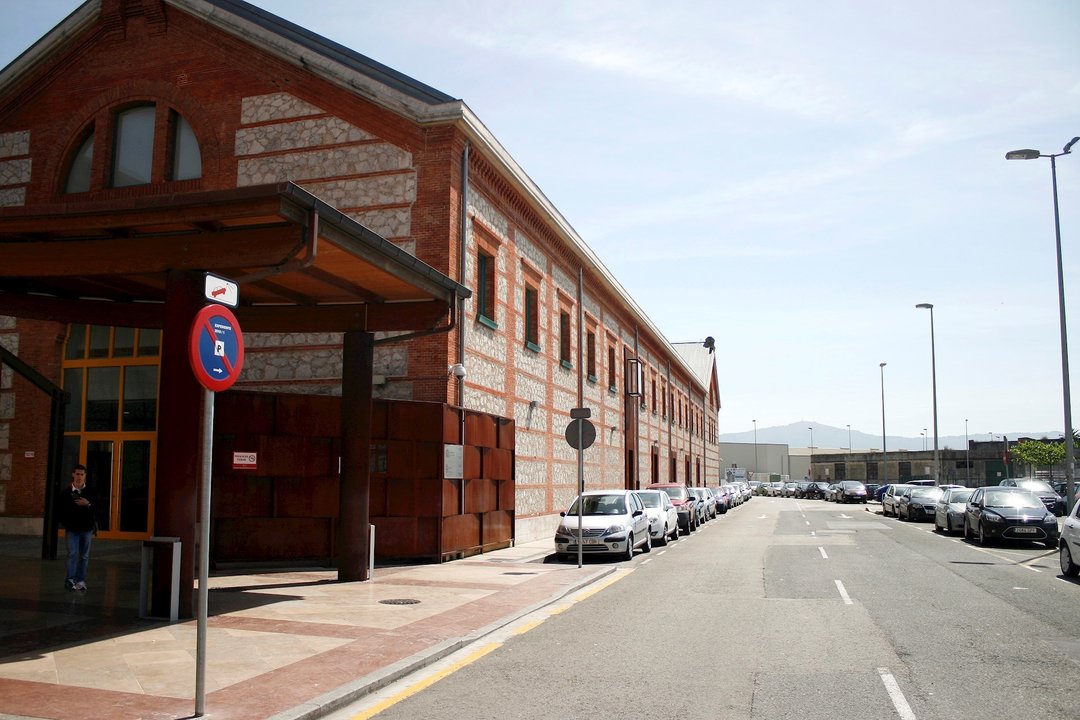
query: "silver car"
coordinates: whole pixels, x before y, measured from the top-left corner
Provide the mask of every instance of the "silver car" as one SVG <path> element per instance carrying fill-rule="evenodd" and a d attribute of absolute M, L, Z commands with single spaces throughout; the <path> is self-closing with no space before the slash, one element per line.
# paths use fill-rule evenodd
<path fill-rule="evenodd" d="M 667 493 L 657 490 L 640 490 L 635 492 L 643 504 L 649 520 L 649 529 L 652 542 L 659 545 L 666 545 L 668 541 L 678 540 L 679 534 L 678 514 Z"/>
<path fill-rule="evenodd" d="M 940 530 L 950 534 L 962 531 L 963 527 L 966 504 L 974 490 L 969 488 L 952 488 L 945 490 L 936 505 L 934 518 L 935 530 Z"/>
<path fill-rule="evenodd" d="M 640 546 L 645 553 L 651 550 L 649 520 L 642 502 L 635 492 L 626 490 L 597 490 L 589 491 L 578 497 L 567 511 L 560 513 L 562 518 L 555 534 L 556 555 L 560 559 L 567 559 L 579 551 L 578 530 L 579 521 L 582 529 L 580 546 L 582 554 L 616 554 L 627 560 L 632 559 L 634 550 Z"/>

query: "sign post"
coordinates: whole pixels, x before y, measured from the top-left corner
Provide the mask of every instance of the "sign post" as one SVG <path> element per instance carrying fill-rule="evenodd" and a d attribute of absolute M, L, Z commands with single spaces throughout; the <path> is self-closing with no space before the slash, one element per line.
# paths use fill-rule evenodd
<path fill-rule="evenodd" d="M 213 446 L 214 393 L 231 387 L 242 371 L 244 350 L 243 337 L 236 318 L 228 308 L 220 305 L 207 305 L 196 314 L 190 333 L 189 358 L 193 372 L 204 389 L 202 428 L 203 432 L 201 481 L 200 540 L 197 633 L 195 718 L 204 716 L 206 686 L 206 638 L 207 632 L 211 489 Z M 216 277 L 213 283 L 208 275 L 207 282 L 207 299 L 235 300 L 235 284 Z M 234 289 L 216 292 L 223 284 L 231 284 Z"/>
<path fill-rule="evenodd" d="M 583 501 L 584 485 L 583 462 L 583 450 L 589 447 L 594 443 L 596 436 L 596 428 L 588 419 L 591 415 L 591 408 L 573 408 L 570 413 L 572 419 L 566 428 L 565 435 L 568 444 L 577 450 L 578 464 L 578 562 L 579 569 L 583 564 Z"/>

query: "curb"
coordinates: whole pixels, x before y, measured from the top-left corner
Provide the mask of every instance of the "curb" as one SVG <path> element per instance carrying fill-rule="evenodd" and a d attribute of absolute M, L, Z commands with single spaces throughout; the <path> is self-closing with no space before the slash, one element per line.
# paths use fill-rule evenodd
<path fill-rule="evenodd" d="M 604 567 L 546 598 L 497 620 L 462 637 L 442 642 L 329 691 L 295 707 L 269 717 L 265 720 L 315 720 L 345 707 L 350 704 L 446 657 L 468 645 L 476 642 L 524 616 L 549 605 L 615 572 L 618 567 Z"/>

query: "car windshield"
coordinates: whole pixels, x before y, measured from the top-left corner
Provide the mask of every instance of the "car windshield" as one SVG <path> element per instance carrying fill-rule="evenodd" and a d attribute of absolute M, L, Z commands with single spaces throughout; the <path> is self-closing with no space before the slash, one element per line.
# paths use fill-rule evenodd
<path fill-rule="evenodd" d="M 926 488 L 920 487 L 912 489 L 911 494 L 911 498 L 930 499 L 936 500 L 940 498 L 943 493 L 943 491 L 938 488 L 928 487 Z"/>
<path fill-rule="evenodd" d="M 659 489 L 666 493 L 672 500 L 686 500 L 688 496 L 688 493 L 686 488 L 682 486 L 676 487 L 664 487 Z"/>
<path fill-rule="evenodd" d="M 984 506 L 989 507 L 1036 508 L 1044 508 L 1040 499 L 1029 491 L 1017 489 L 1004 489 L 988 490 L 984 496 Z"/>
<path fill-rule="evenodd" d="M 846 489 L 855 489 L 862 488 L 863 484 L 857 481 L 844 481 L 840 484 Z"/>
<path fill-rule="evenodd" d="M 609 495 L 587 495 L 582 498 L 582 515 L 621 515 L 626 514 L 626 505 L 625 496 L 613 494 Z M 579 515 L 578 500 L 575 501 L 566 515 Z"/>
<path fill-rule="evenodd" d="M 1017 486 L 1023 489 L 1035 492 L 1054 492 L 1053 489 L 1048 482 L 1040 480 L 1025 480 L 1017 482 Z"/>
<path fill-rule="evenodd" d="M 654 492 L 640 492 L 638 495 L 644 506 L 650 508 L 657 508 L 661 507 L 661 498 L 659 494 Z"/>
<path fill-rule="evenodd" d="M 966 503 L 973 493 L 973 490 L 958 490 L 960 491 L 953 490 L 948 497 L 948 502 L 953 503 Z"/>

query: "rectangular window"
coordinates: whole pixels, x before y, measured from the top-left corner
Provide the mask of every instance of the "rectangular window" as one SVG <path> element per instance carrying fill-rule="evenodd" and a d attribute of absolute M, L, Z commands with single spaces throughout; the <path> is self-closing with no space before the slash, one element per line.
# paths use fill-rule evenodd
<path fill-rule="evenodd" d="M 657 395 L 655 371 L 652 375 L 651 386 L 652 408 L 652 413 L 655 415 L 657 411 L 657 406 L 656 395 Z"/>
<path fill-rule="evenodd" d="M 846 480 L 846 463 L 841 462 L 839 463 L 834 463 L 834 467 L 835 481 L 840 482 Z"/>
<path fill-rule="evenodd" d="M 587 344 L 587 371 L 588 379 L 595 382 L 597 378 L 596 373 L 596 335 L 594 331 L 589 331 L 586 338 Z"/>
<path fill-rule="evenodd" d="M 608 351 L 608 384 L 611 391 L 617 391 L 616 380 L 616 365 L 615 360 L 616 356 L 614 346 L 609 346 Z"/>
<path fill-rule="evenodd" d="M 559 334 L 560 362 L 562 366 L 568 368 L 572 367 L 571 358 L 571 324 L 569 311 L 560 311 L 559 318 Z"/>
<path fill-rule="evenodd" d="M 495 327 L 495 258 L 481 250 L 477 254 L 476 304 L 479 320 L 484 324 Z"/>
<path fill-rule="evenodd" d="M 867 481 L 877 481 L 879 478 L 879 466 L 877 462 L 867 462 L 866 467 L 866 477 Z"/>
<path fill-rule="evenodd" d="M 525 320 L 525 341 L 526 347 L 536 351 L 540 351 L 539 340 L 539 319 L 538 292 L 536 288 L 526 284 L 524 302 Z"/>

